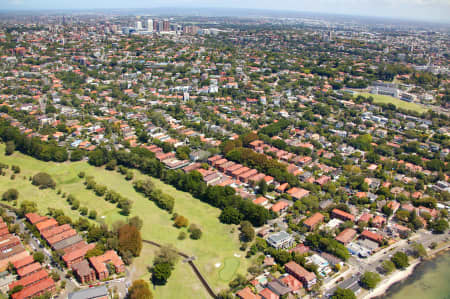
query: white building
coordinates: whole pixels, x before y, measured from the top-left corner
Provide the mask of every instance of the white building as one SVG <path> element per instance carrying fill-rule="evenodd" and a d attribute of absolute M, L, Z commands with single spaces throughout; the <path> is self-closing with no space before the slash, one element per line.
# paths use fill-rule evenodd
<path fill-rule="evenodd" d="M 286 232 L 284 231 L 279 231 L 281 232 L 274 233 L 270 235 L 267 239 L 268 244 L 273 247 L 277 249 L 282 249 L 280 248 L 286 249 L 292 246 L 294 242 L 294 240 L 292 236 Z"/>
<path fill-rule="evenodd" d="M 138 31 L 142 31 L 142 22 L 141 21 L 137 21 L 136 24 L 136 30 Z"/>
<path fill-rule="evenodd" d="M 153 32 L 154 28 L 153 27 L 153 21 L 152 19 L 148 19 L 147 22 L 147 31 L 152 32 Z"/>

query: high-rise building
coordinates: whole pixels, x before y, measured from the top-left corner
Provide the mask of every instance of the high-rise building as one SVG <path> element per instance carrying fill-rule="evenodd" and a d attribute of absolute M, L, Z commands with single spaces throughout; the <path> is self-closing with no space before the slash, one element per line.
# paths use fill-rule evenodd
<path fill-rule="evenodd" d="M 141 31 L 142 29 L 142 22 L 141 21 L 137 21 L 136 24 L 136 29 L 137 31 Z"/>
<path fill-rule="evenodd" d="M 163 23 L 163 29 L 162 31 L 166 32 L 170 31 L 170 24 L 169 20 L 164 20 Z"/>
<path fill-rule="evenodd" d="M 147 31 L 152 32 L 153 32 L 154 28 L 153 27 L 153 21 L 152 19 L 148 19 L 147 22 Z"/>
<path fill-rule="evenodd" d="M 159 21 L 155 20 L 153 20 L 153 31 L 159 31 L 160 27 L 159 29 Z"/>

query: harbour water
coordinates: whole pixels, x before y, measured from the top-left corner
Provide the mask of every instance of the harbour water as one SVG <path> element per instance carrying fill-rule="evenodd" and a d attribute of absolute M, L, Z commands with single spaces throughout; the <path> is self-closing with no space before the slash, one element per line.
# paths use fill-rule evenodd
<path fill-rule="evenodd" d="M 387 299 L 450 299 L 450 252 L 447 252 L 431 260 L 428 260 L 418 265 L 415 269 L 414 273 L 402 282 L 397 283 L 390 287 L 386 293 L 382 298 Z"/>

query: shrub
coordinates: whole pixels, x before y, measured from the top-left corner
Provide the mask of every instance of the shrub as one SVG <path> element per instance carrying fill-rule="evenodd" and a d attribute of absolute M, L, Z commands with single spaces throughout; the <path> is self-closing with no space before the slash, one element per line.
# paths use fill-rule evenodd
<path fill-rule="evenodd" d="M 75 210 L 79 208 L 80 206 L 80 202 L 78 200 L 74 200 L 72 203 L 72 210 Z"/>
<path fill-rule="evenodd" d="M 78 173 L 78 177 L 80 178 L 84 178 L 85 177 L 85 173 L 86 172 L 82 171 Z"/>
<path fill-rule="evenodd" d="M 19 192 L 15 189 L 11 188 L 4 192 L 2 196 L 2 199 L 6 201 L 12 201 L 17 200 L 18 196 L 19 196 Z"/>
<path fill-rule="evenodd" d="M 13 164 L 11 168 L 14 173 L 17 174 L 21 172 L 20 166 L 14 165 Z"/>
<path fill-rule="evenodd" d="M 180 215 L 175 218 L 174 224 L 177 228 L 186 227 L 187 227 L 189 223 L 188 219 L 183 216 Z"/>
<path fill-rule="evenodd" d="M 150 292 L 150 287 L 149 283 L 143 280 L 135 280 L 128 290 L 128 293 L 129 299 L 153 299 L 153 295 L 151 291 Z"/>
<path fill-rule="evenodd" d="M 187 235 L 185 231 L 184 233 L 182 230 L 178 236 L 178 240 L 182 240 L 186 239 Z"/>
<path fill-rule="evenodd" d="M 49 174 L 42 172 L 39 173 L 33 176 L 32 180 L 32 184 L 37 186 L 41 189 L 49 188 L 54 189 L 56 185 L 56 184 L 53 180 Z"/>
<path fill-rule="evenodd" d="M 94 191 L 97 196 L 104 196 L 107 191 L 107 187 L 103 185 L 97 184 L 96 184 L 94 188 Z"/>
<path fill-rule="evenodd" d="M 115 169 L 117 165 L 117 161 L 116 160 L 112 160 L 108 162 L 105 167 L 108 170 L 115 170 Z"/>
<path fill-rule="evenodd" d="M 5 154 L 6 155 L 8 155 L 6 156 L 13 154 L 15 150 L 15 145 L 13 141 L 8 141 L 7 143 L 6 141 Z"/>
<path fill-rule="evenodd" d="M 97 212 L 93 210 L 92 209 L 89 213 L 89 218 L 95 220 L 97 217 Z"/>
<path fill-rule="evenodd" d="M 190 237 L 191 239 L 196 240 L 200 239 L 202 236 L 202 232 L 200 228 L 196 225 L 195 224 L 191 224 L 190 228 L 189 226 Z"/>
<path fill-rule="evenodd" d="M 128 170 L 125 177 L 126 181 L 127 179 L 128 181 L 133 179 L 134 178 L 134 174 L 133 171 L 129 170 L 129 172 Z"/>

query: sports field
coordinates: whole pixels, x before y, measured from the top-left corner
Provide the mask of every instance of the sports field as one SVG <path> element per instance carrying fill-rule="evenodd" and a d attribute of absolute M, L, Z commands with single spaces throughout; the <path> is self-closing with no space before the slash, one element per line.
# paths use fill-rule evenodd
<path fill-rule="evenodd" d="M 361 93 L 356 93 L 355 96 L 360 95 L 367 97 L 371 96 L 374 98 L 374 102 L 376 103 L 383 104 L 388 104 L 390 103 L 394 105 L 399 108 L 416 111 L 420 113 L 426 112 L 427 108 L 420 104 L 409 102 L 404 101 L 390 96 L 373 94 L 365 92 Z"/>
<path fill-rule="evenodd" d="M 143 238 L 151 240 L 164 244 L 172 244 L 181 251 L 196 257 L 195 263 L 211 285 L 216 291 L 225 288 L 237 273 L 245 273 L 250 263 L 239 249 L 240 245 L 238 240 L 237 229 L 232 232 L 233 226 L 221 224 L 218 219 L 221 210 L 212 207 L 194 198 L 188 193 L 182 192 L 156 179 L 151 178 L 156 187 L 175 198 L 175 212 L 188 218 L 190 222 L 199 225 L 204 233 L 199 241 L 187 238 L 181 241 L 177 238 L 181 230 L 174 227 L 171 215 L 159 208 L 152 202 L 139 193 L 135 192 L 131 182 L 125 180 L 124 176 L 115 171 L 110 171 L 91 166 L 85 162 L 71 162 L 61 163 L 43 162 L 16 152 L 10 156 L 4 156 L 4 144 L 0 144 L 0 162 L 21 167 L 21 173 L 17 175 L 15 180 L 10 179 L 11 169 L 6 176 L 0 176 L 0 195 L 9 188 L 16 188 L 19 192 L 19 205 L 21 200 L 31 200 L 37 202 L 40 213 L 45 213 L 49 207 L 63 209 L 67 215 L 75 219 L 80 216 L 78 211 L 73 211 L 62 196 L 57 194 L 58 189 L 68 194 L 72 194 L 80 201 L 81 207 L 85 206 L 90 210 L 95 209 L 98 214 L 98 220 L 104 221 L 109 225 L 118 220 L 126 220 L 114 205 L 105 201 L 102 197 L 98 197 L 90 190 L 86 190 L 83 184 L 83 180 L 77 176 L 80 171 L 84 171 L 87 176 L 93 176 L 97 182 L 106 186 L 133 201 L 131 216 L 138 215 L 144 222 L 142 233 Z M 207 296 L 200 283 L 193 274 L 189 266 L 180 261 L 166 286 L 156 288 L 155 293 L 157 298 L 176 298 L 181 294 L 186 298 L 203 298 Z M 146 266 L 151 265 L 154 255 L 152 249 L 145 249 L 140 258 L 136 259 L 130 269 L 133 274 L 133 278 L 142 277 L 149 277 Z M 40 190 L 31 184 L 27 178 L 41 171 L 50 174 L 55 181 L 57 185 L 55 190 Z M 135 170 L 135 179 L 150 178 Z M 236 255 L 242 256 L 237 259 Z"/>

